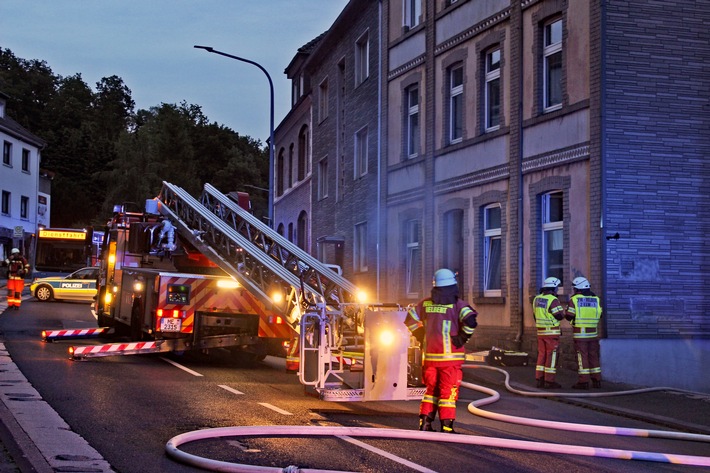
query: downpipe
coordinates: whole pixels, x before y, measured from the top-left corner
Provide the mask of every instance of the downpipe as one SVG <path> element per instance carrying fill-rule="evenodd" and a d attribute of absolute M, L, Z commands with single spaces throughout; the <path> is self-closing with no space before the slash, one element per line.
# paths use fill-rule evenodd
<path fill-rule="evenodd" d="M 710 467 L 710 457 L 568 445 L 461 434 L 453 435 L 445 433 L 383 428 L 316 426 L 277 426 L 239 426 L 198 430 L 177 435 L 168 441 L 165 448 L 168 456 L 179 462 L 207 470 L 223 472 L 274 473 L 345 473 L 339 470 L 301 469 L 292 465 L 282 468 L 233 463 L 209 459 L 188 453 L 179 449 L 181 445 L 200 440 L 227 437 L 247 437 L 251 436 L 270 437 L 292 436 L 297 437 L 324 437 L 341 436 L 442 442 L 521 450 L 536 452 L 629 460 L 636 460 L 683 465 Z M 654 430 L 613 427 L 540 420 L 492 413 L 479 408 L 500 400 L 500 394 L 495 390 L 471 383 L 462 382 L 462 387 L 490 395 L 489 397 L 471 402 L 467 409 L 474 415 L 500 421 L 538 427 L 611 435 L 662 438 L 710 443 L 710 435 Z M 481 365 L 463 365 L 463 369 L 487 369 L 497 371 L 505 375 L 505 386 L 508 391 L 527 397 L 567 397 L 588 398 L 636 394 L 655 391 L 690 392 L 667 387 L 657 387 L 607 393 L 567 393 L 529 392 L 516 389 L 509 385 L 509 374 L 503 369 Z"/>

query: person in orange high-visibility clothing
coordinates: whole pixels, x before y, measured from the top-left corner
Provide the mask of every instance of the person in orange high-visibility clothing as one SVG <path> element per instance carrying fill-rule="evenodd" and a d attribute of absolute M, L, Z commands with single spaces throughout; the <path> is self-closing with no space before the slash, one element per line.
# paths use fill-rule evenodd
<path fill-rule="evenodd" d="M 476 319 L 477 313 L 470 304 L 460 299 L 455 273 L 447 269 L 440 269 L 434 273 L 431 297 L 423 300 L 409 310 L 405 319 L 405 324 L 422 346 L 423 357 L 422 376 L 427 389 L 420 405 L 420 415 L 419 430 L 433 431 L 432 423 L 435 419 L 438 412 L 441 423 L 441 432 L 456 433 L 453 428 L 456 415 L 456 402 L 458 398 L 462 377 L 461 367 L 465 360 L 465 344 L 472 335 L 477 324 Z"/>
<path fill-rule="evenodd" d="M 26 259 L 20 253 L 19 248 L 12 248 L 10 257 L 5 262 L 8 267 L 8 280 L 7 285 L 8 295 L 7 299 L 8 307 L 19 310 L 21 303 L 21 299 L 24 286 L 24 278 L 29 272 L 29 265 Z"/>
<path fill-rule="evenodd" d="M 593 388 L 601 388 L 601 376 L 600 355 L 599 334 L 598 327 L 602 313 L 601 303 L 599 297 L 591 291 L 589 281 L 584 277 L 578 277 L 573 280 L 574 295 L 570 298 L 564 317 L 571 322 L 573 329 L 573 339 L 577 355 L 578 371 L 578 382 L 571 388 L 578 389 L 588 389 L 591 378 Z"/>
<path fill-rule="evenodd" d="M 538 388 L 551 389 L 561 388 L 560 384 L 555 381 L 558 361 L 557 357 L 561 331 L 560 322 L 564 317 L 565 311 L 557 296 L 557 291 L 561 281 L 554 277 L 547 277 L 544 282 L 539 294 L 533 299 L 533 314 L 535 319 L 537 331 L 537 348 L 538 352 L 535 376 Z"/>

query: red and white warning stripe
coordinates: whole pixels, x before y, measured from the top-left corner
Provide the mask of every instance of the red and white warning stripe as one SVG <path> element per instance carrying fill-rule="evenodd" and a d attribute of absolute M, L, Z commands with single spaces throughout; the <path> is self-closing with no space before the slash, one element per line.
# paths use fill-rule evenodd
<path fill-rule="evenodd" d="M 99 336 L 108 330 L 108 327 L 101 327 L 99 328 L 77 329 L 53 330 L 48 330 L 42 331 L 42 337 L 45 342 L 49 339 L 66 338 L 89 337 Z"/>
<path fill-rule="evenodd" d="M 148 353 L 161 352 L 161 343 L 156 341 L 148 341 L 146 342 L 116 343 L 112 344 L 87 346 L 73 346 L 69 348 L 69 353 L 72 359 L 91 357 Z"/>

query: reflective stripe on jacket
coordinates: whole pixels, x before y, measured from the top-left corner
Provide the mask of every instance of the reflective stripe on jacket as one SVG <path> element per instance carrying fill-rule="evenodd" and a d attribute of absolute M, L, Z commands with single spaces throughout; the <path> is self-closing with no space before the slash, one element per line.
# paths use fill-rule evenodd
<path fill-rule="evenodd" d="M 601 318 L 602 310 L 599 297 L 590 295 L 585 295 L 580 293 L 572 296 L 567 312 L 572 316 L 571 324 L 574 328 L 574 338 L 595 338 L 598 334 L 597 329 L 600 318 Z"/>
<path fill-rule="evenodd" d="M 533 312 L 536 323 L 537 331 L 537 335 L 560 335 L 560 321 L 554 316 L 559 313 L 562 314 L 564 311 L 557 297 L 553 294 L 538 294 L 533 301 Z M 559 302 L 555 307 L 552 307 L 554 300 Z"/>
<path fill-rule="evenodd" d="M 458 335 L 460 331 L 470 335 L 474 329 L 465 325 L 463 321 L 475 312 L 466 301 L 459 300 L 454 304 L 443 305 L 434 303 L 431 299 L 425 299 L 409 310 L 405 319 L 405 325 L 412 331 L 424 326 L 425 332 L 425 338 L 423 360 L 427 362 L 448 363 L 462 363 L 465 359 L 465 347 L 456 348 L 451 341 L 451 335 Z"/>

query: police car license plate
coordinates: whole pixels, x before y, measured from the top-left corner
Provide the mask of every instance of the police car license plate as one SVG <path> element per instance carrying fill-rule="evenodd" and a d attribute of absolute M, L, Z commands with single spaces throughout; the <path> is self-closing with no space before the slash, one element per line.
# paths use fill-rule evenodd
<path fill-rule="evenodd" d="M 180 332 L 181 328 L 181 319 L 177 318 L 161 318 L 161 332 Z"/>

